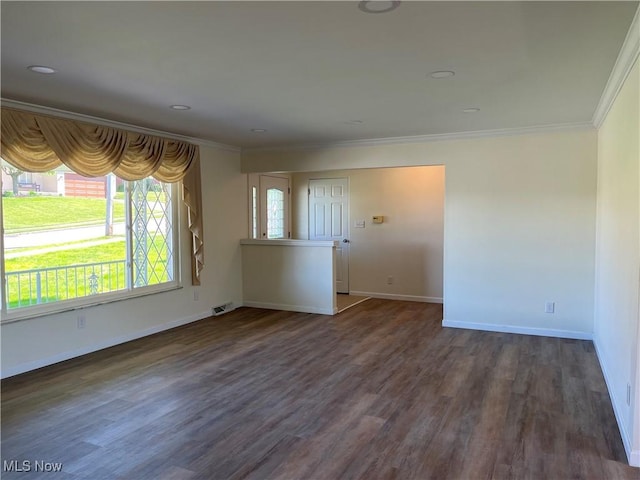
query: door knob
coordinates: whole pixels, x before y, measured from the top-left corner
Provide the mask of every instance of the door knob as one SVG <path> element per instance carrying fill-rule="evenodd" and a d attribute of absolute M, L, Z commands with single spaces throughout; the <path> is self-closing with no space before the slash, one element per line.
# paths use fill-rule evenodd
<path fill-rule="evenodd" d="M 345 238 L 344 240 L 343 238 L 343 243 L 350 243 L 350 240 Z"/>

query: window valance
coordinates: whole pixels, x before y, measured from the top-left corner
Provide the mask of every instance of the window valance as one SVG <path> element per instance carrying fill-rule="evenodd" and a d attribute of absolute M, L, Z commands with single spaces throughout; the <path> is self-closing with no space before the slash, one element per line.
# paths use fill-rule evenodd
<path fill-rule="evenodd" d="M 163 182 L 176 182 L 182 180 L 183 188 L 183 199 L 188 209 L 189 226 L 192 236 L 192 284 L 200 285 L 200 275 L 203 265 L 203 231 L 199 147 L 185 142 L 133 132 L 117 128 L 36 114 L 9 108 L 1 108 L 1 136 L 2 158 L 15 167 L 26 172 L 48 172 L 63 164 L 79 174 L 88 177 L 96 177 L 111 173 L 125 180 L 131 181 L 138 180 L 151 176 Z"/>

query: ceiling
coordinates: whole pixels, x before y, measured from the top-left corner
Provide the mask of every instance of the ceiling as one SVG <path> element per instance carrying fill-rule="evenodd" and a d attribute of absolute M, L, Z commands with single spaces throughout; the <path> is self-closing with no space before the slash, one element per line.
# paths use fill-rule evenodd
<path fill-rule="evenodd" d="M 355 1 L 325 2 L 19 2 L 1 1 L 1 97 L 41 105 L 246 148 L 306 144 L 326 144 L 343 141 L 590 122 L 638 6 L 638 2 L 403 2 L 393 12 L 372 14 L 362 12 Z M 26 69 L 30 65 L 46 65 L 58 70 L 54 75 L 37 74 Z M 435 80 L 430 73 L 445 70 L 455 71 L 455 76 Z M 174 104 L 190 105 L 190 111 L 175 111 L 168 107 Z M 462 113 L 466 108 L 480 108 L 476 113 Z"/>

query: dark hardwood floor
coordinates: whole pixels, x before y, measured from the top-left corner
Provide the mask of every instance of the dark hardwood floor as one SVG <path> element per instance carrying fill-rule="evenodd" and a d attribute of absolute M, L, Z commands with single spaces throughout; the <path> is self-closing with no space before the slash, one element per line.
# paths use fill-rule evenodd
<path fill-rule="evenodd" d="M 628 467 L 606 387 L 591 342 L 441 328 L 441 305 L 389 301 L 372 299 L 333 317 L 255 309 L 243 309 L 2 381 L 2 457 L 4 469 L 11 460 L 31 462 L 31 472 L 3 472 L 2 479 L 58 478 L 63 479 L 383 479 L 639 479 L 640 470 Z M 61 473 L 34 472 L 36 461 L 63 463 Z"/>

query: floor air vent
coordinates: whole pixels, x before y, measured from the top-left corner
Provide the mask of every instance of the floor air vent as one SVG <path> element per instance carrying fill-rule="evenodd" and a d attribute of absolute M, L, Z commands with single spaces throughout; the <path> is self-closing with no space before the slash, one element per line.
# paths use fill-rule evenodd
<path fill-rule="evenodd" d="M 231 302 L 227 302 L 227 303 L 217 306 L 212 307 L 212 315 L 214 316 L 218 316 L 223 314 L 234 309 L 233 307 L 233 303 Z"/>

